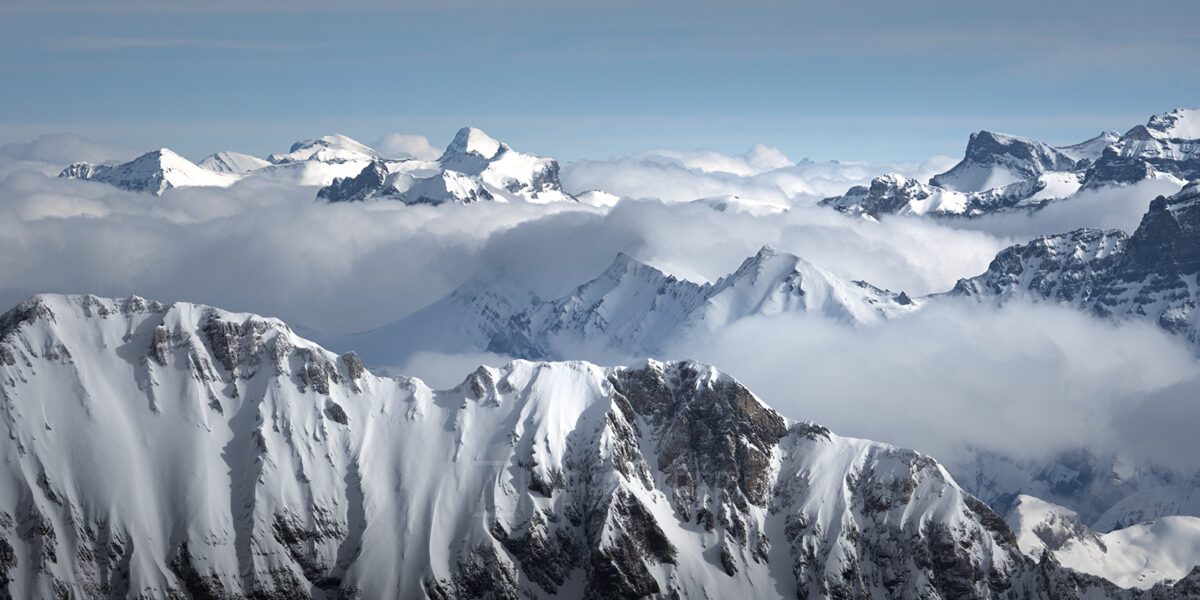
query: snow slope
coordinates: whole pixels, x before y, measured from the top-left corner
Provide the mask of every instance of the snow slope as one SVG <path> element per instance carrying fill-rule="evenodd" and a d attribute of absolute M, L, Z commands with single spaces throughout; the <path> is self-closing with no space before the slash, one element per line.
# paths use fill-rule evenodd
<path fill-rule="evenodd" d="M 282 164 L 309 161 L 315 161 L 329 163 L 339 163 L 359 161 L 369 161 L 379 157 L 376 151 L 361 143 L 347 136 L 339 134 L 332 134 L 313 139 L 298 141 L 291 146 L 288 152 L 273 154 L 266 159 L 272 164 Z"/>
<path fill-rule="evenodd" d="M 1039 558 L 1048 552 L 1061 566 L 1106 578 L 1123 587 L 1149 588 L 1160 582 L 1182 579 L 1200 563 L 1200 517 L 1170 516 L 1136 524 L 1106 533 L 1099 533 L 1085 526 L 1075 512 L 1030 496 L 1021 496 L 1007 521 L 1016 535 L 1019 548 L 1031 558 Z"/>
<path fill-rule="evenodd" d="M 454 389 L 434 391 L 415 379 L 375 377 L 353 354 L 335 355 L 299 337 L 277 320 L 190 304 L 48 295 L 35 297 L 0 317 L 0 412 L 8 434 L 0 439 L 0 585 L 13 597 L 183 596 L 472 598 L 665 596 L 702 597 L 1150 598 L 1022 555 L 1004 521 L 960 489 L 933 458 L 882 444 L 840 437 L 815 424 L 788 422 L 728 376 L 708 366 L 687 362 L 604 368 L 585 363 L 515 362 L 502 368 L 480 367 Z M 1156 598 L 1182 598 L 1200 583 L 1200 572 L 1176 589 L 1156 588 Z"/>
<path fill-rule="evenodd" d="M 247 173 L 271 165 L 269 161 L 253 156 L 241 153 L 229 151 L 222 151 L 210 155 L 201 161 L 198 166 L 215 172 L 241 174 Z"/>

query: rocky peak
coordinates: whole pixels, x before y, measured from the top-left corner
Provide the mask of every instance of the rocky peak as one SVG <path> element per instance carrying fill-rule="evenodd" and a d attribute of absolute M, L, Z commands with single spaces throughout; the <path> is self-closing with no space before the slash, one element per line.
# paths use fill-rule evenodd
<path fill-rule="evenodd" d="M 385 186 L 390 173 L 387 162 L 380 159 L 375 159 L 368 163 L 359 174 L 352 178 L 337 178 L 329 185 L 318 191 L 318 198 L 333 202 L 363 201 L 370 197 L 378 195 Z"/>
<path fill-rule="evenodd" d="M 1189 275 L 1200 272 L 1200 182 L 1192 182 L 1178 193 L 1169 197 L 1161 196 L 1152 201 L 1138 228 L 1130 238 L 1123 260 L 1123 273 L 1127 276 L 1142 275 L 1154 271 L 1167 271 L 1180 275 Z"/>
<path fill-rule="evenodd" d="M 1068 171 L 1076 168 L 1076 161 L 1065 153 L 1042 142 L 984 130 L 971 135 L 962 161 L 950 170 L 934 177 L 930 181 L 931 185 L 961 192 L 976 192 L 1018 181 L 1032 179 L 1048 171 Z"/>

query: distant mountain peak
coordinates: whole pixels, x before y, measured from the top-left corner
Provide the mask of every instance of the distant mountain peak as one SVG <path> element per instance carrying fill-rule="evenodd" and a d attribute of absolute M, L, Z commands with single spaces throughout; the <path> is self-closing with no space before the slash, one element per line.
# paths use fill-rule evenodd
<path fill-rule="evenodd" d="M 285 164 L 312 160 L 334 164 L 360 160 L 370 160 L 378 157 L 378 153 L 373 149 L 343 134 L 329 134 L 317 138 L 298 141 L 293 144 L 287 153 L 273 154 L 268 157 L 269 162 L 276 164 Z"/>
<path fill-rule="evenodd" d="M 462 127 L 457 133 L 439 160 L 444 160 L 450 157 L 467 154 L 474 154 L 486 160 L 492 159 L 503 149 L 508 149 L 507 146 L 489 136 L 480 129 L 472 127 Z"/>

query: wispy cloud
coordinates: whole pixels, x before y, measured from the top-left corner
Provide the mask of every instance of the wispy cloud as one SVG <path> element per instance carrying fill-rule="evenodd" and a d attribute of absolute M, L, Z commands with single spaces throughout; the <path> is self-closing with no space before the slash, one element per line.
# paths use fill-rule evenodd
<path fill-rule="evenodd" d="M 70 37 L 53 42 L 49 46 L 58 49 L 99 51 L 115 50 L 170 48 L 189 48 L 231 50 L 274 50 L 281 51 L 325 47 L 327 43 L 312 41 L 277 42 L 273 41 L 189 37 L 148 37 L 124 36 L 82 35 Z"/>

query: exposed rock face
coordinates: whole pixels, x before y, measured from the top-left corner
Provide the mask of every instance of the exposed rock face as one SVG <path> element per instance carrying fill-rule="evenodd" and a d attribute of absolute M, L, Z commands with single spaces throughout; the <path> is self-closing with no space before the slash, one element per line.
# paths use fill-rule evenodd
<path fill-rule="evenodd" d="M 318 198 L 333 202 L 340 202 L 363 201 L 375 194 L 385 183 L 390 173 L 386 162 L 377 158 L 369 164 L 357 175 L 351 178 L 337 178 L 329 185 L 318 191 Z"/>
<path fill-rule="evenodd" d="M 1176 195 L 1154 199 L 1135 232 L 1129 237 L 1118 231 L 1079 230 L 1071 233 L 1044 237 L 1003 250 L 980 276 L 959 281 L 950 294 L 1004 301 L 1017 296 L 1077 306 L 1103 317 L 1147 319 L 1194 345 L 1200 344 L 1199 314 L 1196 308 L 1200 293 L 1200 184 L 1194 181 Z"/>
<path fill-rule="evenodd" d="M 519 201 L 540 203 L 576 200 L 563 191 L 559 179 L 559 166 L 556 160 L 521 153 L 473 128 L 462 128 L 438 160 L 433 162 L 414 160 L 392 161 L 376 160 L 369 164 L 356 176 L 336 179 L 317 194 L 319 198 L 332 202 L 374 200 L 396 200 L 411 204 L 439 205 L 447 203 L 468 204 L 484 201 Z"/>
<path fill-rule="evenodd" d="M 280 321 L 193 305 L 42 295 L 0 317 L 0 345 L 16 360 L 0 365 L 0 414 L 7 426 L 0 489 L 0 585 L 14 597 L 135 595 L 213 597 L 409 597 L 464 598 L 704 596 L 1001 598 L 1152 598 L 1021 556 L 1006 525 L 984 505 L 963 492 L 934 460 L 914 452 L 837 436 L 811 423 L 789 423 L 729 377 L 706 365 L 684 362 L 606 369 L 585 363 L 514 363 L 502 369 L 479 368 L 454 390 L 432 391 L 416 380 L 379 378 L 295 335 Z M 1154 598 L 1183 597 L 1162 586 Z"/>

